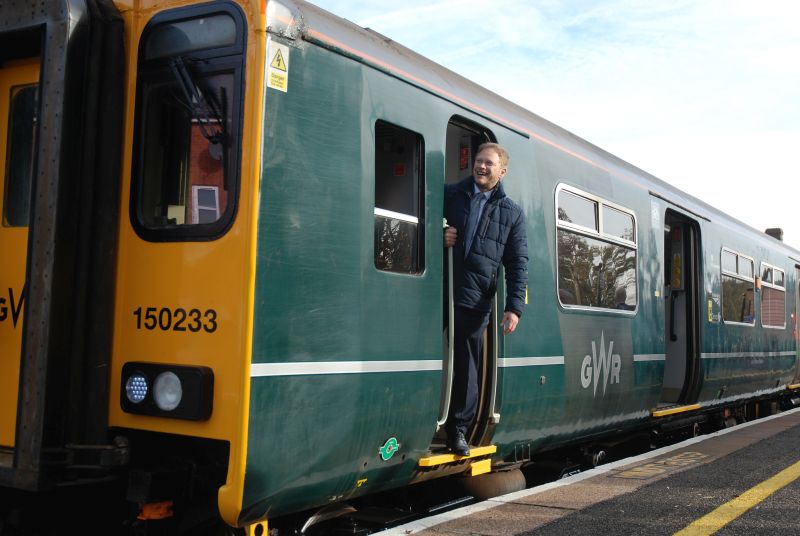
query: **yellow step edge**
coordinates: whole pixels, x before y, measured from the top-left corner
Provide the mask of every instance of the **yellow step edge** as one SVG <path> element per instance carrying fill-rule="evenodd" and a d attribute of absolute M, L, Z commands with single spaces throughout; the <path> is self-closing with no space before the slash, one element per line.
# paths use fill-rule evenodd
<path fill-rule="evenodd" d="M 460 456 L 452 453 L 442 454 L 438 454 L 422 458 L 419 461 L 418 466 L 423 467 L 432 467 L 444 464 L 461 461 L 488 455 L 495 453 L 498 448 L 494 445 L 491 445 L 483 447 L 471 447 L 469 456 Z"/>
<path fill-rule="evenodd" d="M 663 417 L 676 414 L 681 413 L 697 410 L 701 408 L 700 404 L 694 404 L 690 405 L 682 406 L 666 408 L 662 410 L 652 410 L 650 414 L 654 417 Z"/>
<path fill-rule="evenodd" d="M 491 459 L 485 459 L 477 461 L 471 464 L 470 469 L 470 476 L 476 476 L 487 473 L 491 472 Z"/>
<path fill-rule="evenodd" d="M 791 390 L 800 389 L 800 383 L 796 384 L 787 385 L 787 389 Z"/>

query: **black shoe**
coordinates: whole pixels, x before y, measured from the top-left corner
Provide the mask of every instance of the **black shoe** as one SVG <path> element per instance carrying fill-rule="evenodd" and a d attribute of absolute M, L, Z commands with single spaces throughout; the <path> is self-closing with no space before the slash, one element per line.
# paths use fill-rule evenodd
<path fill-rule="evenodd" d="M 461 456 L 468 456 L 470 453 L 469 447 L 465 439 L 463 431 L 456 431 L 453 433 L 448 435 L 447 445 L 454 454 Z"/>

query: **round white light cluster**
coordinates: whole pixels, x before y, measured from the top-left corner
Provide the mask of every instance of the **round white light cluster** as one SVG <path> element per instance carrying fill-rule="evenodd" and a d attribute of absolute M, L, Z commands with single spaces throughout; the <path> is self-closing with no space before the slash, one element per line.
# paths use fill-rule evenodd
<path fill-rule="evenodd" d="M 145 399 L 148 392 L 148 385 L 146 377 L 140 373 L 135 373 L 128 377 L 125 386 L 126 394 L 129 401 L 135 404 L 141 403 Z"/>

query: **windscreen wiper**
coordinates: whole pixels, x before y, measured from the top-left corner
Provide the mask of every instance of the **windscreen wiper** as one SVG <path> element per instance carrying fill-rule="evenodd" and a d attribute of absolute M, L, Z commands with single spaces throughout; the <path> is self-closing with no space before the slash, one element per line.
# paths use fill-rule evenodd
<path fill-rule="evenodd" d="M 211 143 L 221 145 L 225 189 L 227 190 L 228 177 L 227 162 L 228 137 L 227 126 L 227 98 L 225 86 L 220 87 L 220 103 L 212 95 L 206 96 L 200 85 L 195 81 L 182 56 L 177 56 L 169 60 L 169 64 L 175 78 L 183 94 L 191 114 L 192 119 L 196 119 L 202 136 Z"/>

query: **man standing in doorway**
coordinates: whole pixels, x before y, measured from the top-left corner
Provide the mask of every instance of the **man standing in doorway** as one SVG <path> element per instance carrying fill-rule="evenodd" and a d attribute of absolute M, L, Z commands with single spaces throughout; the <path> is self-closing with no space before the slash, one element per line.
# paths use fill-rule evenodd
<path fill-rule="evenodd" d="M 465 436 L 475 417 L 479 394 L 478 373 L 482 350 L 484 333 L 488 325 L 500 264 L 504 266 L 507 294 L 502 323 L 505 335 L 512 333 L 516 328 L 526 303 L 528 254 L 524 216 L 521 208 L 505 194 L 501 182 L 506 173 L 509 157 L 508 152 L 496 143 L 484 143 L 478 149 L 473 169 L 473 175 L 456 184 L 446 186 L 444 213 L 449 225 L 444 234 L 444 247 L 453 247 L 454 329 L 454 371 L 453 388 L 447 424 L 448 446 L 454 454 L 469 456 L 469 448 Z"/>

